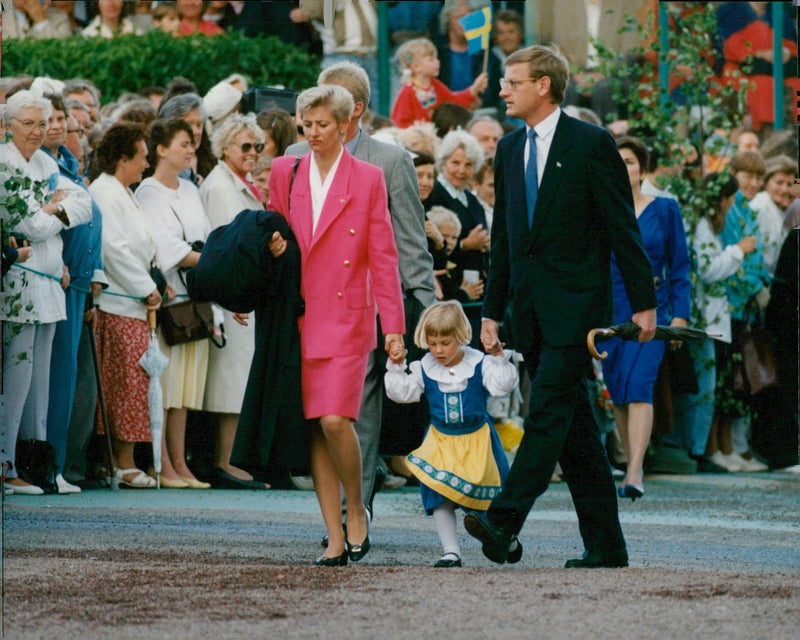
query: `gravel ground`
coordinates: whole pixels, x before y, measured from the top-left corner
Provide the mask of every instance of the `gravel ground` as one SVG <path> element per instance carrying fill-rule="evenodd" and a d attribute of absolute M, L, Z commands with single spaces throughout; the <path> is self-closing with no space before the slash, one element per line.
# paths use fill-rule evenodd
<path fill-rule="evenodd" d="M 312 494 L 301 492 L 140 492 L 89 491 L 77 496 L 11 497 L 4 505 L 4 636 L 11 639 L 66 638 L 96 639 L 171 638 L 425 639 L 538 638 L 681 639 L 702 637 L 794 640 L 800 636 L 800 529 L 797 519 L 800 481 L 762 473 L 758 476 L 648 479 L 648 498 L 621 506 L 621 517 L 631 553 L 630 569 L 563 570 L 563 561 L 582 552 L 568 493 L 563 485 L 552 487 L 536 505 L 522 534 L 526 552 L 520 565 L 498 567 L 482 558 L 478 543 L 462 534 L 465 568 L 441 571 L 431 567 L 439 552 L 432 521 L 423 517 L 415 490 L 381 493 L 376 501 L 375 548 L 359 565 L 336 570 L 309 566 L 320 550 L 321 523 Z"/>

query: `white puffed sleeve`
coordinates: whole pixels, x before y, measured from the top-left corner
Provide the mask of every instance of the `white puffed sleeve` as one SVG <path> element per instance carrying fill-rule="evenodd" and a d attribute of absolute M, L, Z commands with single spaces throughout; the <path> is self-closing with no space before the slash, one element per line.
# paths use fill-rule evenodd
<path fill-rule="evenodd" d="M 504 350 L 502 355 L 486 355 L 483 360 L 482 369 L 483 384 L 487 391 L 493 396 L 501 396 L 511 393 L 517 386 L 519 382 L 518 368 L 511 360 L 512 351 L 508 350 Z"/>
<path fill-rule="evenodd" d="M 410 371 L 406 372 L 406 362 L 395 364 L 388 360 L 386 366 L 387 371 L 384 380 L 387 396 L 393 401 L 399 403 L 411 403 L 419 401 L 424 389 L 424 383 L 421 371 L 421 362 L 413 361 L 409 367 Z"/>

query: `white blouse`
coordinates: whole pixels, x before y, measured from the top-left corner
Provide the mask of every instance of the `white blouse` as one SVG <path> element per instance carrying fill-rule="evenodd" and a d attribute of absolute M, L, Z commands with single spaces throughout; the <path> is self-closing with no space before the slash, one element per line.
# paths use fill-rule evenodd
<path fill-rule="evenodd" d="M 103 217 L 102 248 L 104 267 L 110 286 L 95 300 L 103 311 L 116 315 L 144 320 L 147 320 L 147 310 L 142 299 L 150 295 L 157 286 L 148 273 L 155 256 L 155 247 L 145 222 L 145 215 L 130 189 L 126 187 L 114 176 L 104 173 L 90 185 L 89 190 L 100 208 Z M 141 299 L 117 296 L 111 293 L 121 293 Z"/>
<path fill-rule="evenodd" d="M 438 383 L 440 391 L 447 393 L 454 393 L 462 391 L 467 387 L 468 380 L 474 375 L 477 364 L 482 361 L 482 384 L 492 396 L 501 396 L 513 392 L 519 381 L 517 366 L 511 362 L 512 351 L 504 350 L 503 355 L 490 356 L 468 346 L 462 347 L 465 356 L 455 367 L 445 367 L 429 352 L 420 361 L 413 361 L 408 367 L 410 372 L 406 372 L 407 363 L 397 364 L 387 361 L 384 380 L 387 396 L 396 403 L 412 403 L 418 401 L 424 391 L 423 368 L 427 376 Z"/>
<path fill-rule="evenodd" d="M 144 180 L 136 190 L 135 195 L 144 212 L 146 224 L 155 245 L 157 261 L 169 285 L 179 294 L 187 294 L 186 288 L 180 277 L 178 263 L 186 257 L 191 250 L 191 243 L 198 240 L 205 241 L 212 228 L 205 213 L 198 189 L 191 182 L 179 178 L 179 185 L 177 189 L 172 189 L 151 177 Z M 188 299 L 178 294 L 169 304 L 184 302 Z"/>
<path fill-rule="evenodd" d="M 713 232 L 707 218 L 702 218 L 697 225 L 692 244 L 697 256 L 698 285 L 695 291 L 695 299 L 706 323 L 706 331 L 710 334 L 719 334 L 722 342 L 730 343 L 732 338 L 730 306 L 723 281 L 734 274 L 742 265 L 744 254 L 739 246 L 735 244 L 729 245 L 723 249 L 719 236 Z"/>
<path fill-rule="evenodd" d="M 762 236 L 762 250 L 764 265 L 770 275 L 773 277 L 782 245 L 788 234 L 784 226 L 784 213 L 781 209 L 772 199 L 766 191 L 762 191 L 751 200 L 749 205 L 752 210 L 757 213 L 757 224 Z"/>
<path fill-rule="evenodd" d="M 322 212 L 326 198 L 342 157 L 344 147 L 341 147 L 338 156 L 329 170 L 324 181 L 322 180 L 314 153 L 310 154 L 309 188 L 311 193 L 312 211 L 312 236 L 315 231 Z"/>
<path fill-rule="evenodd" d="M 60 174 L 58 166 L 51 156 L 38 149 L 29 160 L 25 159 L 14 144 L 10 142 L 0 145 L 0 164 L 8 167 L 0 173 L 0 195 L 6 195 L 5 182 L 11 178 L 18 176 L 46 182 L 43 193 L 46 198 L 56 190 L 65 191 L 66 197 L 61 201 L 70 223 L 68 228 L 56 216 L 45 213 L 41 208 L 43 203 L 36 200 L 32 192 L 18 192 L 27 199 L 29 214 L 17 223 L 12 230 L 24 234 L 32 248 L 30 258 L 19 266 L 47 274 L 53 278 L 35 274 L 13 265 L 3 279 L 4 292 L 0 294 L 0 321 L 6 320 L 27 324 L 51 323 L 66 319 L 65 295 L 60 283 L 63 273 L 62 244 L 61 231 L 90 221 L 92 214 L 91 201 L 87 192 Z M 7 211 L 2 207 L 0 217 L 6 219 Z"/>

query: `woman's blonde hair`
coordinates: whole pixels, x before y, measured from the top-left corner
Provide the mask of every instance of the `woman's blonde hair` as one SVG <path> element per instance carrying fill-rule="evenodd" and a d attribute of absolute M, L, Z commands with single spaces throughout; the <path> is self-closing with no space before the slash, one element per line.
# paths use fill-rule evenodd
<path fill-rule="evenodd" d="M 426 308 L 420 318 L 414 334 L 414 343 L 423 350 L 428 348 L 427 337 L 453 336 L 460 345 L 466 345 L 470 343 L 472 336 L 472 328 L 460 303 L 455 300 L 437 302 Z"/>

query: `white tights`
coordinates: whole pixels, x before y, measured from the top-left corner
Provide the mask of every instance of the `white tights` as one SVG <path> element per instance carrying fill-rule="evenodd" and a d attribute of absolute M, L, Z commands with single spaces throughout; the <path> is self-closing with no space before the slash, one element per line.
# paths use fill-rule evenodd
<path fill-rule="evenodd" d="M 433 510 L 433 515 L 434 521 L 439 538 L 443 548 L 443 555 L 452 554 L 460 558 L 461 554 L 457 539 L 457 526 L 455 512 L 455 504 L 449 500 L 445 500 Z"/>

